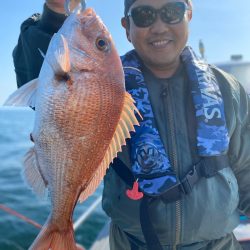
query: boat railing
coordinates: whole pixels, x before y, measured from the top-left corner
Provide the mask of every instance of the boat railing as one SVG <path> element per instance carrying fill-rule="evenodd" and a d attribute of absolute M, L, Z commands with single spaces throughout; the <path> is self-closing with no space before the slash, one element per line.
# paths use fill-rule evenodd
<path fill-rule="evenodd" d="M 102 198 L 100 195 L 91 205 L 85 212 L 84 211 L 80 217 L 79 215 L 79 218 L 74 222 L 73 227 L 75 231 L 81 226 L 84 222 L 91 214 L 97 207 L 101 202 Z"/>

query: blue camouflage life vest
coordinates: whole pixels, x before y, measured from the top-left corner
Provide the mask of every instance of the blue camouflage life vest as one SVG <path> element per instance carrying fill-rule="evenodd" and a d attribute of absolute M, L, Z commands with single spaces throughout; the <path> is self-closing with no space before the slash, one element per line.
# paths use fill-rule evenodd
<path fill-rule="evenodd" d="M 131 133 L 131 150 L 132 172 L 139 185 L 140 190 L 145 194 L 152 196 L 159 196 L 176 185 L 179 181 L 173 168 L 170 163 L 169 158 L 166 152 L 157 129 L 150 101 L 148 92 L 141 69 L 142 66 L 134 49 L 126 54 L 121 58 L 123 64 L 126 82 L 126 86 L 131 86 L 132 82 L 132 88 L 127 89 L 134 99 L 143 119 L 137 127 L 135 133 Z M 225 120 L 224 105 L 221 93 L 216 79 L 210 67 L 203 61 L 198 58 L 190 47 L 186 47 L 181 54 L 181 58 L 187 73 L 191 86 L 192 95 L 195 111 L 197 126 L 197 144 L 198 154 L 203 157 L 210 156 L 219 156 L 225 154 L 228 148 L 229 142 L 229 138 Z"/>

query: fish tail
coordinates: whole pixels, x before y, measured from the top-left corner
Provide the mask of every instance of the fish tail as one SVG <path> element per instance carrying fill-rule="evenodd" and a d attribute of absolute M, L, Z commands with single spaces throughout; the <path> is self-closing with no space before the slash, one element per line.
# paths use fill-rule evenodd
<path fill-rule="evenodd" d="M 71 222 L 70 226 L 66 229 L 62 230 L 57 226 L 53 224 L 50 221 L 44 225 L 39 234 L 33 243 L 30 247 L 29 250 L 77 250 L 77 247 L 75 242 L 74 235 L 73 226 Z"/>

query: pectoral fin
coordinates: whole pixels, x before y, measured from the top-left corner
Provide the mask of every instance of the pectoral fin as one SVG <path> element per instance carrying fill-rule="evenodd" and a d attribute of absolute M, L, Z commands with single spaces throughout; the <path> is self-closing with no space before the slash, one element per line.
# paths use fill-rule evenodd
<path fill-rule="evenodd" d="M 48 49 L 46 54 L 45 59 L 48 63 L 53 69 L 54 73 L 57 75 L 64 75 L 64 74 L 69 72 L 70 70 L 70 59 L 69 48 L 68 43 L 65 37 L 61 34 L 55 33 L 52 38 Z"/>

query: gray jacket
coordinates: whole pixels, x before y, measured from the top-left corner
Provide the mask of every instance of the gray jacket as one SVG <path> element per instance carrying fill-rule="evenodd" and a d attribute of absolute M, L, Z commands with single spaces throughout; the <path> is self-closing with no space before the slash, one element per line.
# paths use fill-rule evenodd
<path fill-rule="evenodd" d="M 209 241 L 220 238 L 231 232 L 239 224 L 239 211 L 250 214 L 250 117 L 248 113 L 249 103 L 248 97 L 241 85 L 231 76 L 215 67 L 211 66 L 220 86 L 224 101 L 226 120 L 230 138 L 230 147 L 228 153 L 230 161 L 230 167 L 220 170 L 216 176 L 208 179 L 202 178 L 195 186 L 191 194 L 185 196 L 179 201 L 171 203 L 165 203 L 161 198 L 153 199 L 149 205 L 150 215 L 154 228 L 162 245 L 185 245 L 205 241 Z M 160 84 L 153 83 L 150 77 L 145 76 L 150 95 L 150 99 L 159 132 L 164 145 L 168 145 L 168 152 L 172 166 L 174 166 L 180 179 L 187 174 L 199 158 L 196 154 L 196 128 L 190 129 L 190 116 L 194 116 L 194 109 L 186 75 L 182 68 L 182 73 L 178 72 L 175 76 Z M 141 229 L 139 215 L 140 201 L 129 200 L 125 193 L 128 188 L 111 167 L 104 178 L 103 208 L 111 218 L 113 223 L 123 231 L 132 235 L 141 242 L 145 242 Z M 129 150 L 126 146 L 119 157 L 130 168 Z"/>

